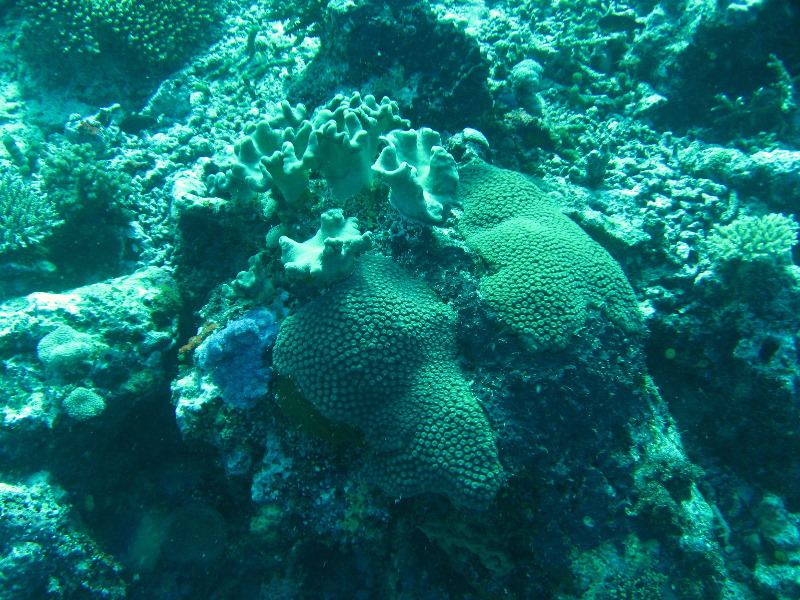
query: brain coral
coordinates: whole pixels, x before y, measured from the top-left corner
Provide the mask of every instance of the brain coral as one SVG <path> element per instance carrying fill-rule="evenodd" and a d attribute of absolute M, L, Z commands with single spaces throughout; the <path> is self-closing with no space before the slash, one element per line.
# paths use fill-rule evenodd
<path fill-rule="evenodd" d="M 389 493 L 400 497 L 426 492 L 442 492 L 459 505 L 485 509 L 501 484 L 502 476 L 492 432 L 481 406 L 474 399 L 456 361 L 455 315 L 425 284 L 415 280 L 389 259 L 372 253 L 361 256 L 352 276 L 308 304 L 286 320 L 280 329 L 273 356 L 278 373 L 292 378 L 305 396 L 325 418 L 361 429 L 371 450 L 368 469 L 376 481 Z"/>
<path fill-rule="evenodd" d="M 62 325 L 44 336 L 37 345 L 37 356 L 49 373 L 65 378 L 74 377 L 82 377 L 88 373 L 94 359 L 100 348 L 91 336 L 77 331 L 66 325 Z"/>
<path fill-rule="evenodd" d="M 67 415 L 72 418 L 79 421 L 87 421 L 101 414 L 106 408 L 106 403 L 102 396 L 91 390 L 84 387 L 78 387 L 65 397 L 62 402 L 62 408 Z"/>
<path fill-rule="evenodd" d="M 469 246 L 479 253 L 487 263 L 490 272 L 481 281 L 481 293 L 503 322 L 517 332 L 525 345 L 532 351 L 563 348 L 584 323 L 590 308 L 599 309 L 616 325 L 631 333 L 642 330 L 642 322 L 633 291 L 618 263 L 576 224 L 564 215 L 547 195 L 523 175 L 479 162 L 474 162 L 461 169 L 460 201 L 465 207 L 458 226 Z"/>

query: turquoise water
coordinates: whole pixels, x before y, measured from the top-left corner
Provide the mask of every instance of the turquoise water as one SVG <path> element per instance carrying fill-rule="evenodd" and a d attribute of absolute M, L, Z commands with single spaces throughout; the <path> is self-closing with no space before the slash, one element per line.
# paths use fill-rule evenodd
<path fill-rule="evenodd" d="M 40 0 L 0 2 L 0 599 L 495 600 L 800 599 L 800 415 L 798 395 L 800 272 L 795 264 L 800 198 L 800 6 L 789 0 L 627 2 L 351 2 Z"/>

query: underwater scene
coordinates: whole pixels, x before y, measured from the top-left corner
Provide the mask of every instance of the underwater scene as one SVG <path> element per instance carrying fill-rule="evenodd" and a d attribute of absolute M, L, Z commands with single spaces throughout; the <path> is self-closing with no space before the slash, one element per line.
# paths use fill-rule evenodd
<path fill-rule="evenodd" d="M 800 600 L 800 266 L 800 3 L 796 0 L 40 0 L 0 1 L 0 600 Z"/>

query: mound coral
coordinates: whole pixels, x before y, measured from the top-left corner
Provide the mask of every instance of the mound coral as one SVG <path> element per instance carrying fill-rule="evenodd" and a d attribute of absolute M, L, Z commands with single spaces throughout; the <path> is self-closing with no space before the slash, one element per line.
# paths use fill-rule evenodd
<path fill-rule="evenodd" d="M 88 373 L 100 347 L 90 335 L 78 331 L 67 325 L 61 325 L 43 337 L 37 345 L 37 356 L 44 366 L 49 374 L 62 378 L 80 378 Z"/>
<path fill-rule="evenodd" d="M 548 196 L 522 174 L 497 168 L 482 162 L 473 162 L 461 170 L 460 200 L 465 208 L 458 226 L 468 243 L 487 263 L 490 272 L 480 282 L 481 293 L 500 319 L 516 332 L 529 350 L 562 349 L 584 324 L 591 309 L 600 310 L 625 331 L 636 332 L 643 326 L 633 291 L 618 263 L 576 224 L 564 215 Z"/>
<path fill-rule="evenodd" d="M 68 416 L 78 421 L 88 421 L 101 414 L 106 410 L 106 403 L 102 396 L 90 389 L 83 387 L 78 387 L 69 393 L 62 401 L 62 409 Z"/>
<path fill-rule="evenodd" d="M 374 480 L 390 494 L 400 497 L 426 492 L 444 493 L 456 504 L 474 508 L 486 508 L 501 484 L 502 474 L 491 428 L 481 406 L 473 397 L 456 361 L 455 314 L 423 283 L 413 279 L 388 258 L 369 253 L 360 257 L 352 276 L 303 307 L 282 324 L 274 350 L 274 365 L 280 374 L 293 379 L 306 399 L 327 419 L 360 429 L 371 451 L 367 468 Z"/>

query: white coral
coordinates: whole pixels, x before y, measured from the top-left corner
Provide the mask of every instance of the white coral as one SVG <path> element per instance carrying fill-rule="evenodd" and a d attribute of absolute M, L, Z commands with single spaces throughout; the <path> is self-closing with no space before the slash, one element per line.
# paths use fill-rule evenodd
<path fill-rule="evenodd" d="M 427 224 L 438 225 L 445 220 L 451 207 L 457 201 L 458 183 L 458 172 L 453 157 L 442 147 L 439 133 L 428 128 L 417 130 L 394 130 L 382 138 L 387 144 L 372 169 L 386 181 L 390 188 L 390 201 L 404 217 Z"/>
<path fill-rule="evenodd" d="M 299 278 L 305 278 L 315 282 L 327 283 L 346 278 L 352 272 L 357 256 L 371 248 L 371 232 L 361 234 L 358 228 L 358 220 L 354 217 L 344 219 L 342 209 L 331 209 L 321 215 L 321 227 L 314 236 L 304 242 L 297 242 L 285 236 L 279 239 L 282 254 L 281 259 L 288 275 Z"/>

